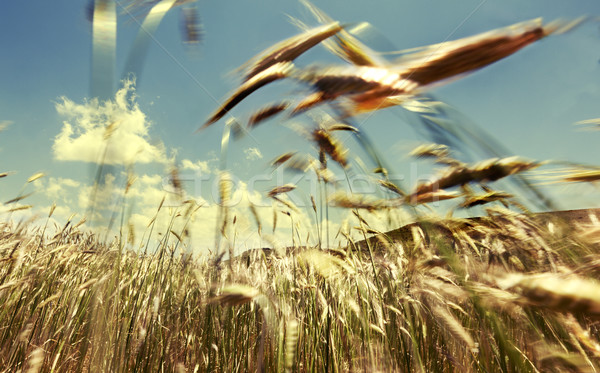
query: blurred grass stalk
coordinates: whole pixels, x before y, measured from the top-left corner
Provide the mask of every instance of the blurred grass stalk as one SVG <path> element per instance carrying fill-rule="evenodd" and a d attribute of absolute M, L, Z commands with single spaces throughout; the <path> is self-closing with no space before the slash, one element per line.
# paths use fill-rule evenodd
<path fill-rule="evenodd" d="M 117 4 L 123 11 L 140 26 L 133 44 L 130 49 L 123 73 L 121 82 L 132 81 L 139 85 L 146 56 L 155 32 L 163 19 L 170 10 L 177 6 L 194 2 L 197 0 L 155 0 L 148 2 L 140 0 L 134 0 L 121 2 L 113 0 L 92 0 L 93 7 L 92 18 L 92 54 L 91 77 L 91 97 L 97 99 L 101 102 L 113 99 L 115 92 L 117 36 Z M 88 215 L 92 226 L 96 223 L 100 225 L 108 223 L 108 230 L 112 229 L 112 224 L 115 219 L 115 215 L 108 212 L 100 212 L 101 217 L 99 222 L 94 221 L 98 208 L 96 198 L 99 188 L 105 186 L 106 175 L 112 174 L 118 181 L 120 172 L 117 166 L 105 164 L 106 154 L 112 136 L 106 136 L 104 150 L 98 157 L 98 162 L 94 178 L 94 185 Z M 149 11 L 144 15 L 144 19 L 141 23 L 136 19 L 135 10 L 150 7 Z M 185 20 L 187 29 L 197 29 L 198 25 L 188 23 L 193 22 L 199 22 L 198 18 L 187 16 Z M 112 123 L 106 123 L 107 129 L 111 127 Z M 127 94 L 131 95 L 133 91 L 128 89 Z"/>
<path fill-rule="evenodd" d="M 379 166 L 383 186 L 395 194 L 393 199 L 366 200 L 362 196 L 326 195 L 326 177 L 322 181 L 319 208 L 311 196 L 318 232 L 319 247 L 302 246 L 296 225 L 300 212 L 281 198 L 298 240 L 292 247 L 275 250 L 253 249 L 236 258 L 233 254 L 236 216 L 229 220 L 228 202 L 231 191 L 225 168 L 230 127 L 228 123 L 222 138 L 220 210 L 217 226 L 217 259 L 191 255 L 183 250 L 187 226 L 197 209 L 189 200 L 172 209 L 169 221 L 155 249 L 151 241 L 163 202 L 147 227 L 145 244 L 133 248 L 133 229 L 124 237 L 126 198 L 122 199 L 120 234 L 111 242 L 100 240 L 98 235 L 80 230 L 84 220 L 74 225 L 70 220 L 50 238 L 46 226 L 39 227 L 0 222 L 0 371 L 32 371 L 122 372 L 135 371 L 219 372 L 254 371 L 540 372 L 545 371 L 596 372 L 600 367 L 600 283 L 600 243 L 597 217 L 590 211 L 589 224 L 576 224 L 556 215 L 549 220 L 508 210 L 507 206 L 519 206 L 512 195 L 492 190 L 486 183 L 528 168 L 515 161 L 493 159 L 470 166 L 454 159 L 438 145 L 422 147 L 418 153 L 431 155 L 448 170 L 438 181 L 462 191 L 445 195 L 464 200 L 457 206 L 485 205 L 486 216 L 476 219 L 443 218 L 412 208 L 416 222 L 396 231 L 381 234 L 372 228 L 361 211 L 388 213 L 411 203 L 411 197 L 387 180 L 386 172 Z M 322 216 L 334 204 L 351 210 L 364 240 L 352 240 L 349 228 L 340 228 L 340 234 L 348 239 L 347 246 L 322 248 Z M 322 176 L 328 172 L 326 154 L 346 172 L 348 166 L 345 149 L 331 133 L 333 126 L 315 128 L 311 139 L 319 145 L 319 164 L 313 168 Z M 94 43 L 114 43 L 114 39 L 101 40 L 102 31 L 114 36 L 115 2 L 96 0 L 93 22 L 106 22 L 94 32 Z M 293 184 L 271 190 L 271 198 L 294 190 Z M 94 60 L 114 58 L 98 45 Z M 223 261 L 222 238 L 229 246 L 229 257 Z M 261 238 L 261 224 L 257 212 L 252 208 Z M 180 231 L 175 231 L 178 218 L 186 221 Z M 421 185 L 421 190 L 431 194 L 433 187 Z M 22 195 L 6 203 L 19 202 Z M 29 182 L 43 176 L 36 173 Z M 335 129 L 350 127 L 345 123 Z"/>

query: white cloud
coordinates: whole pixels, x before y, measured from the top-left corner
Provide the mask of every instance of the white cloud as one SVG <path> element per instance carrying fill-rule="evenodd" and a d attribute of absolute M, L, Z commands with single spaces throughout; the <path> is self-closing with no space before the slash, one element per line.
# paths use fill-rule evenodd
<path fill-rule="evenodd" d="M 237 181 L 231 196 L 232 205 L 228 209 L 228 225 L 227 238 L 220 238 L 234 245 L 236 254 L 245 249 L 272 245 L 273 238 L 282 247 L 292 244 L 291 232 L 292 220 L 280 211 L 289 209 L 279 204 L 275 206 L 277 213 L 277 228 L 272 239 L 264 240 L 272 235 L 273 225 L 273 208 L 270 201 L 260 193 L 256 191 L 249 191 L 245 182 Z M 170 229 L 180 235 L 186 223 L 189 235 L 188 244 L 198 253 L 208 253 L 208 249 L 214 253 L 216 239 L 215 233 L 221 234 L 217 225 L 219 221 L 220 205 L 207 203 L 200 197 L 195 199 L 197 204 L 201 206 L 191 218 L 189 222 L 185 216 L 186 206 L 180 207 L 180 203 L 173 198 L 169 201 L 171 195 L 167 193 L 167 198 L 160 212 L 154 221 L 153 236 L 157 239 L 161 237 L 159 233 L 164 234 Z M 136 200 L 136 207 L 130 219 L 136 231 L 138 237 L 149 233 L 148 225 L 156 215 L 158 206 L 165 193 L 158 185 L 144 185 L 140 183 L 129 191 L 128 197 Z M 302 242 L 298 243 L 297 234 L 295 240 L 297 244 L 306 245 L 306 235 L 310 233 L 310 244 L 315 244 L 317 240 L 317 233 L 311 218 L 305 210 L 292 213 L 294 225 L 298 227 Z M 258 232 L 257 225 L 249 207 L 249 201 L 258 206 L 255 210 L 262 225 L 262 239 Z M 334 236 L 339 226 L 330 222 L 330 234 Z M 235 216 L 236 223 L 232 224 Z M 182 199 L 188 199 L 188 195 Z"/>
<path fill-rule="evenodd" d="M 68 188 L 77 188 L 82 184 L 75 180 L 67 178 L 60 178 L 49 177 L 48 183 L 45 187 L 45 192 L 48 197 L 53 200 L 64 199 L 67 195 L 72 193 L 65 190 Z"/>
<path fill-rule="evenodd" d="M 207 174 L 211 172 L 209 164 L 209 161 L 198 161 L 194 162 L 188 159 L 184 159 L 181 163 L 181 170 L 189 170 L 202 173 Z"/>
<path fill-rule="evenodd" d="M 56 104 L 56 109 L 59 114 L 67 118 L 63 123 L 63 127 L 61 131 L 55 138 L 53 149 L 55 159 L 65 161 L 78 161 L 120 165 L 132 163 L 164 163 L 168 162 L 163 143 L 150 144 L 148 130 L 150 125 L 145 116 L 135 101 L 133 81 L 126 81 L 124 87 L 117 92 L 114 100 L 103 102 L 93 99 L 82 104 L 77 104 L 63 96 L 62 101 Z"/>
<path fill-rule="evenodd" d="M 123 188 L 118 187 L 115 182 L 116 177 L 112 174 L 106 174 L 104 182 L 97 185 L 86 186 L 79 189 L 78 198 L 78 206 L 83 210 L 92 208 L 110 211 L 115 210 L 114 202 L 117 200 L 118 196 L 122 194 Z"/>
<path fill-rule="evenodd" d="M 6 120 L 1 120 L 3 121 L 0 121 L 0 132 L 4 130 L 14 122 Z"/>
<path fill-rule="evenodd" d="M 164 178 L 160 175 L 156 174 L 157 175 L 143 175 L 137 179 L 140 183 L 148 185 L 157 185 L 162 183 Z"/>
<path fill-rule="evenodd" d="M 259 149 L 254 147 L 252 147 L 244 150 L 245 155 L 247 160 L 254 160 L 261 159 L 264 157 L 263 156 Z"/>
<path fill-rule="evenodd" d="M 104 237 L 109 217 L 115 217 L 113 229 L 120 228 L 121 214 L 125 214 L 124 227 L 133 226 L 135 231 L 136 246 L 145 245 L 148 234 L 152 234 L 149 249 L 154 251 L 158 241 L 171 230 L 181 236 L 186 226 L 188 233 L 180 247 L 184 250 L 192 250 L 197 254 L 207 254 L 215 251 L 216 233 L 220 236 L 220 230 L 217 226 L 220 216 L 220 206 L 210 199 L 210 203 L 199 196 L 185 194 L 180 198 L 166 189 L 166 176 L 159 174 L 139 174 L 123 199 L 126 176 L 123 172 L 117 175 L 107 174 L 102 182 L 97 187 L 83 184 L 76 180 L 64 178 L 48 178 L 39 189 L 58 204 L 53 216 L 61 227 L 74 212 L 79 216 L 88 216 L 88 222 L 82 229 L 90 228 L 98 231 Z M 292 245 L 292 223 L 295 228 L 294 240 L 297 245 L 314 245 L 319 241 L 312 209 L 300 207 L 288 217 L 283 211 L 291 211 L 288 207 L 272 201 L 259 191 L 253 190 L 243 181 L 236 181 L 232 188 L 231 203 L 229 208 L 227 238 L 221 237 L 222 248 L 232 244 L 237 254 L 246 249 L 266 246 L 273 247 L 275 241 L 279 248 Z M 330 245 L 335 245 L 343 237 L 333 238 L 338 230 L 339 224 L 329 221 Z M 194 206 L 201 206 L 191 217 L 184 214 L 190 205 L 181 205 L 183 200 L 194 200 Z M 249 207 L 250 203 L 256 206 L 255 210 L 261 223 L 262 231 L 260 235 L 254 217 Z M 95 190 L 94 216 L 90 217 L 90 201 Z M 273 233 L 273 210 L 277 211 L 277 221 L 275 233 Z M 42 210 L 36 209 L 42 217 L 48 213 L 49 207 L 45 206 Z M 155 218 L 154 226 L 151 231 L 147 226 Z M 160 211 L 157 215 L 158 208 L 164 197 L 165 199 Z M 320 225 L 324 228 L 327 224 L 324 220 Z M 177 238 L 171 236 L 170 243 Z M 235 216 L 236 223 L 232 224 Z M 22 211 L 26 214 L 31 211 Z"/>

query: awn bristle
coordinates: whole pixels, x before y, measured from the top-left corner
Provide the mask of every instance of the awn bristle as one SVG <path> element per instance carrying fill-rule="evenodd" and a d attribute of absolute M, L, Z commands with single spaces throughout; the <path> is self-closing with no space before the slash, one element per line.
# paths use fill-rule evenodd
<path fill-rule="evenodd" d="M 237 306 L 242 305 L 249 302 L 253 300 L 260 295 L 259 291 L 253 287 L 247 285 L 239 284 L 232 284 L 221 289 L 219 295 L 209 300 L 209 303 L 217 303 L 225 305 L 233 306 Z"/>
<path fill-rule="evenodd" d="M 600 284 L 594 281 L 573 275 L 569 276 L 562 276 L 558 274 L 550 273 L 545 274 L 529 275 L 514 274 L 503 279 L 498 280 L 498 284 L 503 288 L 517 293 L 521 295 L 524 302 L 562 312 L 581 313 L 596 317 L 600 317 Z"/>
<path fill-rule="evenodd" d="M 289 170 L 303 173 L 308 171 L 316 163 L 315 159 L 308 155 L 299 154 L 295 154 L 286 162 L 285 167 L 286 170 Z"/>
<path fill-rule="evenodd" d="M 39 172 L 41 173 L 37 173 L 28 178 L 27 183 L 31 183 L 45 176 L 45 173 Z"/>
<path fill-rule="evenodd" d="M 36 373 L 40 371 L 44 362 L 45 356 L 44 349 L 40 347 L 37 347 L 32 351 L 28 360 L 28 364 L 27 368 L 26 373 Z"/>
<path fill-rule="evenodd" d="M 563 181 L 568 182 L 595 182 L 600 181 L 600 170 L 577 170 L 563 176 Z"/>
<path fill-rule="evenodd" d="M 294 318 L 286 323 L 285 342 L 285 367 L 286 371 L 291 372 L 293 367 L 294 359 L 295 361 L 296 350 L 299 334 L 299 324 Z"/>
<path fill-rule="evenodd" d="M 405 197 L 406 201 L 411 204 L 422 204 L 436 202 L 455 198 L 460 197 L 460 193 L 453 191 L 449 191 L 438 189 L 439 190 L 421 192 L 410 195 Z"/>
<path fill-rule="evenodd" d="M 254 127 L 266 120 L 271 118 L 276 115 L 284 111 L 291 105 L 287 102 L 283 102 L 281 103 L 276 103 L 268 106 L 259 110 L 251 116 L 248 122 L 248 127 Z"/>
<path fill-rule="evenodd" d="M 229 201 L 231 197 L 232 188 L 233 186 L 231 177 L 227 171 L 221 171 L 219 179 L 219 193 L 220 201 L 221 205 L 226 205 Z"/>
<path fill-rule="evenodd" d="M 179 169 L 176 167 L 172 167 L 170 171 L 170 176 L 169 181 L 172 187 L 174 188 L 175 192 L 179 198 L 183 198 L 184 193 L 179 173 Z M 129 177 L 128 179 L 127 186 L 127 190 L 130 186 L 129 181 Z"/>
<path fill-rule="evenodd" d="M 188 45 L 197 45 L 201 43 L 204 37 L 204 34 L 201 20 L 196 7 L 187 7 L 182 9 L 183 20 L 182 31 L 184 43 Z"/>
<path fill-rule="evenodd" d="M 403 76 L 414 81 L 423 86 L 474 71 L 506 57 L 552 33 L 560 33 L 571 27 L 568 22 L 556 21 L 543 26 L 541 19 L 534 19 L 529 21 L 519 23 L 462 39 L 446 42 L 421 48 L 416 53 L 407 53 L 396 62 L 400 66 L 407 66 L 402 73 Z"/>
<path fill-rule="evenodd" d="M 277 167 L 284 163 L 294 156 L 298 152 L 289 152 L 281 155 L 276 158 L 271 162 L 271 166 L 273 167 Z"/>
<path fill-rule="evenodd" d="M 432 311 L 438 321 L 442 323 L 453 336 L 465 343 L 467 347 L 472 353 L 476 354 L 478 351 L 478 345 L 473 338 L 465 328 L 455 316 L 445 307 L 437 305 L 432 307 Z"/>
<path fill-rule="evenodd" d="M 260 88 L 270 83 L 287 77 L 293 69 L 293 64 L 289 62 L 281 62 L 273 65 L 254 76 L 239 87 L 221 106 L 216 112 L 212 114 L 202 128 L 205 128 L 218 121 L 239 103 L 248 96 Z"/>
<path fill-rule="evenodd" d="M 375 52 L 361 42 L 346 30 L 341 30 L 338 34 L 334 36 L 333 40 L 329 39 L 324 40 L 323 45 L 335 55 L 352 64 L 360 66 L 380 66 L 384 64 L 383 60 L 378 53 Z M 308 9 L 319 22 L 324 23 L 332 22 L 333 20 L 321 10 L 313 5 L 307 0 L 301 0 L 302 4 Z M 295 21 L 300 27 L 305 28 L 299 21 Z"/>
<path fill-rule="evenodd" d="M 30 196 L 35 193 L 31 192 L 33 193 L 30 193 L 16 197 L 5 202 L 4 201 L 4 205 L 6 205 L 20 201 Z"/>
<path fill-rule="evenodd" d="M 257 75 L 276 64 L 281 63 L 290 62 L 308 50 L 317 45 L 324 40 L 339 32 L 343 27 L 337 22 L 333 22 L 328 25 L 320 26 L 285 40 L 277 44 L 253 58 L 248 63 L 250 66 L 247 71 L 244 81 L 248 81 Z"/>
<path fill-rule="evenodd" d="M 495 181 L 510 175 L 534 168 L 539 166 L 539 163 L 530 161 L 522 160 L 517 157 L 510 157 L 501 159 L 494 158 L 477 163 L 471 166 L 459 167 L 452 167 L 436 180 L 421 184 L 416 188 L 415 195 L 432 192 L 436 189 L 443 189 L 475 182 Z"/>
<path fill-rule="evenodd" d="M 249 203 L 249 208 L 254 219 L 257 225 L 257 229 L 259 236 L 261 235 L 262 231 L 262 224 L 256 209 L 255 205 L 251 203 Z"/>
<path fill-rule="evenodd" d="M 394 200 L 374 199 L 355 194 L 351 194 L 341 191 L 333 194 L 329 199 L 329 204 L 334 207 L 338 207 L 356 209 L 365 209 L 370 212 L 381 209 L 400 206 L 403 203 L 399 200 Z"/>
<path fill-rule="evenodd" d="M 574 124 L 579 125 L 588 126 L 589 129 L 598 130 L 600 130 L 600 118 L 593 118 L 595 119 L 590 119 L 577 122 Z"/>
<path fill-rule="evenodd" d="M 327 101 L 334 100 L 341 96 L 348 97 L 354 104 L 354 111 L 361 112 L 379 109 L 391 105 L 382 105 L 388 97 L 403 97 L 414 93 L 418 85 L 414 82 L 401 78 L 399 74 L 383 67 L 353 66 L 344 66 L 342 67 L 318 68 L 310 68 L 296 71 L 294 77 L 299 80 L 310 84 L 316 92 L 303 101 L 294 111 L 301 111 Z"/>
<path fill-rule="evenodd" d="M 496 191 L 490 191 L 486 193 L 478 195 L 472 195 L 465 197 L 465 200 L 459 206 L 465 208 L 470 208 L 476 206 L 498 201 L 502 203 L 507 207 L 505 200 L 508 199 L 513 198 L 513 195 L 504 192 Z"/>
<path fill-rule="evenodd" d="M 444 158 L 449 157 L 450 153 L 448 148 L 446 145 L 436 144 L 423 144 L 412 150 L 410 153 L 411 156 L 419 158 Z"/>
<path fill-rule="evenodd" d="M 327 126 L 327 131 L 331 132 L 336 131 L 347 131 L 357 133 L 360 131 L 355 127 L 347 124 L 341 123 L 334 123 L 334 124 Z"/>
<path fill-rule="evenodd" d="M 271 198 L 276 201 L 280 203 L 292 211 L 293 211 L 297 213 L 299 212 L 298 208 L 290 201 L 287 201 L 278 197 L 279 196 L 272 196 Z M 290 216 L 289 212 L 288 212 L 282 211 L 289 216 Z"/>
<path fill-rule="evenodd" d="M 315 129 L 313 132 L 313 139 L 319 147 L 320 151 L 322 151 L 328 155 L 341 166 L 344 168 L 347 166 L 347 149 L 343 148 L 335 138 L 329 134 L 326 130 L 322 129 Z"/>
<path fill-rule="evenodd" d="M 278 194 L 287 193 L 296 189 L 296 186 L 292 184 L 285 184 L 285 185 L 273 188 L 272 190 L 267 193 L 268 197 L 274 197 L 278 195 Z"/>
<path fill-rule="evenodd" d="M 391 191 L 396 194 L 402 197 L 406 197 L 406 193 L 402 191 L 399 187 L 392 182 L 391 181 L 378 179 L 377 181 L 380 185 L 386 189 Z"/>

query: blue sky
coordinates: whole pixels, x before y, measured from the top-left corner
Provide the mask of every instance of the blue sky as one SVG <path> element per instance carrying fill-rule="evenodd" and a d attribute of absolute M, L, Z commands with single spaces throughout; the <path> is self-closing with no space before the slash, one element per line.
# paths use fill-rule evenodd
<path fill-rule="evenodd" d="M 298 1 L 220 1 L 200 0 L 196 5 L 203 22 L 204 41 L 197 49 L 181 44 L 180 9 L 172 9 L 161 23 L 151 43 L 135 91 L 137 108 L 126 112 L 133 126 L 141 120 L 145 127 L 133 130 L 131 140 L 121 135 L 123 150 L 139 139 L 146 147 L 135 166 L 137 177 L 130 203 L 132 220 L 141 232 L 164 194 L 164 178 L 172 161 L 178 164 L 190 197 L 211 205 L 212 183 L 217 172 L 224 119 L 202 132 L 195 132 L 225 97 L 239 84 L 241 78 L 232 71 L 265 48 L 299 32 L 287 15 L 316 26 L 314 19 Z M 99 109 L 90 104 L 92 30 L 85 16 L 85 3 L 62 0 L 47 2 L 6 2 L 0 16 L 0 46 L 4 52 L 0 62 L 0 122 L 11 124 L 0 134 L 0 172 L 16 171 L 0 181 L 0 196 L 6 201 L 20 194 L 30 175 L 43 171 L 47 176 L 25 187 L 25 192 L 35 191 L 34 195 L 20 202 L 36 206 L 26 214 L 44 213 L 54 201 L 59 207 L 55 215 L 58 222 L 77 212 L 81 217 L 86 209 L 86 197 L 97 166 L 70 142 L 77 134 L 67 135 L 65 121 L 75 131 L 79 123 L 75 114 Z M 450 105 L 514 153 L 535 160 L 559 159 L 599 165 L 598 132 L 584 132 L 572 123 L 600 116 L 600 31 L 598 21 L 591 20 L 571 32 L 546 38 L 487 68 L 433 90 L 434 97 Z M 596 1 L 445 1 L 439 0 L 417 1 L 377 0 L 369 2 L 330 0 L 313 2 L 330 16 L 343 23 L 369 22 L 372 27 L 361 39 L 375 50 L 387 51 L 411 48 L 460 38 L 542 16 L 545 21 L 583 16 L 600 17 L 600 4 Z M 266 202 L 265 192 L 279 182 L 294 181 L 295 175 L 272 176 L 268 165 L 271 159 L 289 150 L 311 151 L 310 145 L 283 125 L 283 116 L 260 125 L 251 135 L 231 143 L 227 167 L 240 183 L 234 190 L 241 192 L 255 180 L 268 177 L 249 192 L 258 204 Z M 412 162 L 406 154 L 422 140 L 408 114 L 394 107 L 357 120 L 406 185 L 413 186 L 417 178 L 432 171 L 428 164 Z M 548 189 L 562 208 L 598 207 L 598 190 L 591 185 L 556 185 Z M 115 87 L 140 26 L 118 6 Z M 244 122 L 256 108 L 275 98 L 299 92 L 294 85 L 278 84 L 255 93 L 231 113 Z M 196 241 L 200 247 L 210 247 L 217 210 L 207 206 L 196 218 Z M 257 245 L 254 222 L 240 209 L 240 240 L 248 246 Z M 299 66 L 314 63 L 341 63 L 319 46 L 297 60 Z M 275 237 L 285 242 L 291 224 L 281 216 Z M 343 224 L 344 213 L 333 214 L 331 230 Z M 307 190 L 291 195 L 295 202 L 307 201 Z M 299 219 L 308 226 L 313 218 L 305 211 Z M 273 211 L 264 207 L 264 218 L 271 225 Z M 534 182 L 546 182 L 541 173 L 531 175 Z M 125 109 L 116 104 L 104 109 L 113 112 Z M 357 149 L 352 140 L 344 138 L 351 149 Z M 198 175 L 212 175 L 207 183 Z"/>

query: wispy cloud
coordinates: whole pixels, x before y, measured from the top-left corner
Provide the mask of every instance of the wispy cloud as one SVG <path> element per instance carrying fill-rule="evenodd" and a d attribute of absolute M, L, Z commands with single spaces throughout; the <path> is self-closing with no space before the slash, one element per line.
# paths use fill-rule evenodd
<path fill-rule="evenodd" d="M 0 121 L 0 132 L 4 130 L 13 123 L 12 121 L 4 120 L 2 121 Z"/>
<path fill-rule="evenodd" d="M 261 159 L 264 157 L 263 156 L 259 149 L 255 147 L 251 147 L 244 150 L 245 155 L 247 160 L 254 160 Z"/>
<path fill-rule="evenodd" d="M 134 182 L 127 187 L 125 170 L 117 174 L 107 174 L 101 183 L 90 185 L 75 179 L 57 177 L 35 180 L 36 190 L 50 201 L 55 201 L 57 206 L 51 220 L 61 226 L 75 214 L 79 217 L 86 216 L 97 224 L 91 228 L 104 236 L 108 223 L 107 216 L 120 217 L 124 213 L 124 223 L 128 231 L 135 232 L 135 245 L 146 245 L 149 233 L 153 247 L 171 231 L 184 238 L 182 245 L 199 254 L 215 250 L 216 234 L 221 235 L 217 226 L 222 224 L 218 199 L 218 190 L 184 190 L 182 194 L 173 193 L 168 177 L 159 173 L 141 173 L 130 179 Z M 236 179 L 232 185 L 226 237 L 221 238 L 235 244 L 236 254 L 244 249 L 273 245 L 283 247 L 296 243 L 313 245 L 318 242 L 319 232 L 315 229 L 313 211 L 300 203 L 297 210 L 268 198 L 264 190 L 257 190 L 254 185 Z M 181 167 L 193 172 L 203 169 L 211 172 L 208 161 L 183 161 Z M 342 237 L 335 238 L 340 225 L 332 221 L 327 222 L 322 220 L 320 226 L 329 226 L 330 244 L 340 241 Z M 41 210 L 36 206 L 35 211 L 41 218 L 51 209 L 47 204 Z M 20 220 L 32 215 L 33 211 L 18 211 Z M 90 202 L 93 194 L 95 203 L 94 216 L 90 216 Z M 261 230 L 259 231 L 255 216 L 260 222 Z M 286 196 L 281 196 L 284 201 L 291 202 Z M 188 214 L 188 209 L 195 210 L 194 214 Z M 292 239 L 292 225 L 295 232 Z M 275 223 L 274 214 L 278 215 Z"/>
<path fill-rule="evenodd" d="M 3 131 L 13 123 L 12 121 L 4 120 L 2 121 L 0 121 L 0 132 L 2 132 Z M 3 148 L 0 148 L 0 152 L 2 149 Z"/>
<path fill-rule="evenodd" d="M 53 146 L 54 158 L 63 161 L 78 161 L 119 165 L 134 163 L 164 163 L 168 162 L 165 149 L 162 143 L 151 144 L 148 132 L 150 125 L 146 117 L 135 101 L 134 88 L 134 82 L 126 81 L 123 87 L 115 94 L 115 99 L 103 102 L 94 99 L 78 104 L 63 96 L 56 106 L 57 112 L 66 118 L 61 131 L 56 137 Z"/>
<path fill-rule="evenodd" d="M 80 182 L 69 178 L 54 177 L 50 177 L 47 184 L 44 189 L 46 194 L 50 199 L 54 200 L 65 197 L 73 193 L 73 188 L 78 188 L 81 184 Z"/>
<path fill-rule="evenodd" d="M 199 172 L 205 174 L 211 173 L 210 164 L 209 166 L 209 161 L 198 161 L 194 162 L 188 159 L 184 159 L 181 163 L 181 169 L 184 170 L 190 170 L 195 172 Z"/>

